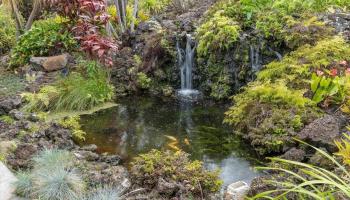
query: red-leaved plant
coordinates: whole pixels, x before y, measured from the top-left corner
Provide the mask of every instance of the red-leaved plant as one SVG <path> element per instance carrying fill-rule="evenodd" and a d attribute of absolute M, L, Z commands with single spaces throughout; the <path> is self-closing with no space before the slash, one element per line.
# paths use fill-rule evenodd
<path fill-rule="evenodd" d="M 61 15 L 66 17 L 70 19 L 73 24 L 72 32 L 74 33 L 75 37 L 81 44 L 81 48 L 89 54 L 93 58 L 95 58 L 106 65 L 112 65 L 112 55 L 117 52 L 118 47 L 118 43 L 110 38 L 102 35 L 101 31 L 106 25 L 109 19 L 109 16 L 106 12 L 106 7 L 105 0 L 47 0 L 49 5 L 57 11 Z"/>

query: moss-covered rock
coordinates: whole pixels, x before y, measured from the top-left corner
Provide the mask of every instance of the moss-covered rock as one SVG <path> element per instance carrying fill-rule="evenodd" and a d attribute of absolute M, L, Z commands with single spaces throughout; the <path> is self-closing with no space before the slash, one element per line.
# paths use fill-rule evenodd
<path fill-rule="evenodd" d="M 200 197 L 202 192 L 205 197 L 220 190 L 222 182 L 218 177 L 218 171 L 212 172 L 204 170 L 202 163 L 199 161 L 190 161 L 187 153 L 181 151 L 175 152 L 168 151 L 164 152 L 156 150 L 153 150 L 146 154 L 142 154 L 135 158 L 134 162 L 132 162 L 131 174 L 134 181 L 137 185 L 151 189 L 151 190 L 156 189 L 160 194 L 164 195 L 168 198 L 176 197 L 180 193 L 188 197 L 192 196 L 195 197 Z"/>

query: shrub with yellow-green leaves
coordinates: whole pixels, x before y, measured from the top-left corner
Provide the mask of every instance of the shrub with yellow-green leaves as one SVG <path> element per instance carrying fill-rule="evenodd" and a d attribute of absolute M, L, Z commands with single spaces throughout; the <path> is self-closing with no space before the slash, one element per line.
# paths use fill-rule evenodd
<path fill-rule="evenodd" d="M 4 8 L 0 6 L 0 51 L 0 55 L 4 54 L 10 50 L 15 43 L 16 41 L 16 26 L 14 21 L 11 17 L 11 13 L 9 12 Z"/>
<path fill-rule="evenodd" d="M 211 193 L 219 192 L 222 182 L 218 177 L 218 171 L 210 172 L 205 170 L 201 162 L 199 161 L 190 161 L 187 153 L 180 151 L 175 152 L 168 151 L 164 152 L 157 150 L 153 150 L 148 153 L 139 155 L 132 163 L 131 174 L 134 180 L 137 185 L 151 189 L 156 188 L 160 180 L 180 186 L 169 194 L 168 198 L 175 197 L 177 192 L 187 187 L 187 191 L 181 191 L 183 195 L 190 195 L 200 197 L 202 191 L 205 196 Z"/>
<path fill-rule="evenodd" d="M 232 47 L 234 43 L 238 40 L 240 33 L 240 27 L 238 23 L 232 19 L 224 15 L 222 11 L 215 13 L 212 18 L 205 23 L 201 25 L 197 31 L 198 33 L 199 42 L 198 46 L 197 51 L 200 56 L 206 56 L 210 53 L 214 53 L 216 50 L 220 49 L 224 50 Z"/>

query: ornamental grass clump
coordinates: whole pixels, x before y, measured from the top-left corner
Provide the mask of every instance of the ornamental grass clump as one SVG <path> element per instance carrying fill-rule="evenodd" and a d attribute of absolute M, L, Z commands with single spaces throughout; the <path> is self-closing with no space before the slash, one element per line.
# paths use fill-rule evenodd
<path fill-rule="evenodd" d="M 73 157 L 69 151 L 52 149 L 53 150 L 45 150 L 33 158 L 33 169 L 30 174 L 21 172 L 17 175 L 18 179 L 15 183 L 17 194 L 23 197 L 34 199 L 49 200 L 75 200 L 80 199 L 85 191 L 85 184 L 79 171 L 73 165 L 74 162 Z"/>
<path fill-rule="evenodd" d="M 94 190 L 83 199 L 85 200 L 121 200 L 122 198 L 122 190 L 119 188 L 110 186 L 107 186 L 103 187 L 97 188 Z"/>

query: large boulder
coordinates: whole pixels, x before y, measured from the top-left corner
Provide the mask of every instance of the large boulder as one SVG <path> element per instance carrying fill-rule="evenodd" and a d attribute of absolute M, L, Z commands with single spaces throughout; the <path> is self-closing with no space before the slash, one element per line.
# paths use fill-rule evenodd
<path fill-rule="evenodd" d="M 233 183 L 228 186 L 225 196 L 225 200 L 244 200 L 246 195 L 250 188 L 248 184 L 242 181 L 238 181 L 238 182 Z"/>
<path fill-rule="evenodd" d="M 311 144 L 317 147 L 325 147 L 328 151 L 333 152 L 337 150 L 334 144 L 334 140 L 340 137 L 341 136 L 340 131 L 340 124 L 338 120 L 334 117 L 330 115 L 326 115 L 321 118 L 315 120 L 304 128 L 304 129 L 297 134 L 297 137 L 302 140 Z"/>
<path fill-rule="evenodd" d="M 50 72 L 59 70 L 64 68 L 67 67 L 68 64 L 72 57 L 68 54 L 62 54 L 62 55 L 46 57 L 34 57 L 30 58 L 30 63 L 42 67 L 46 72 Z"/>

